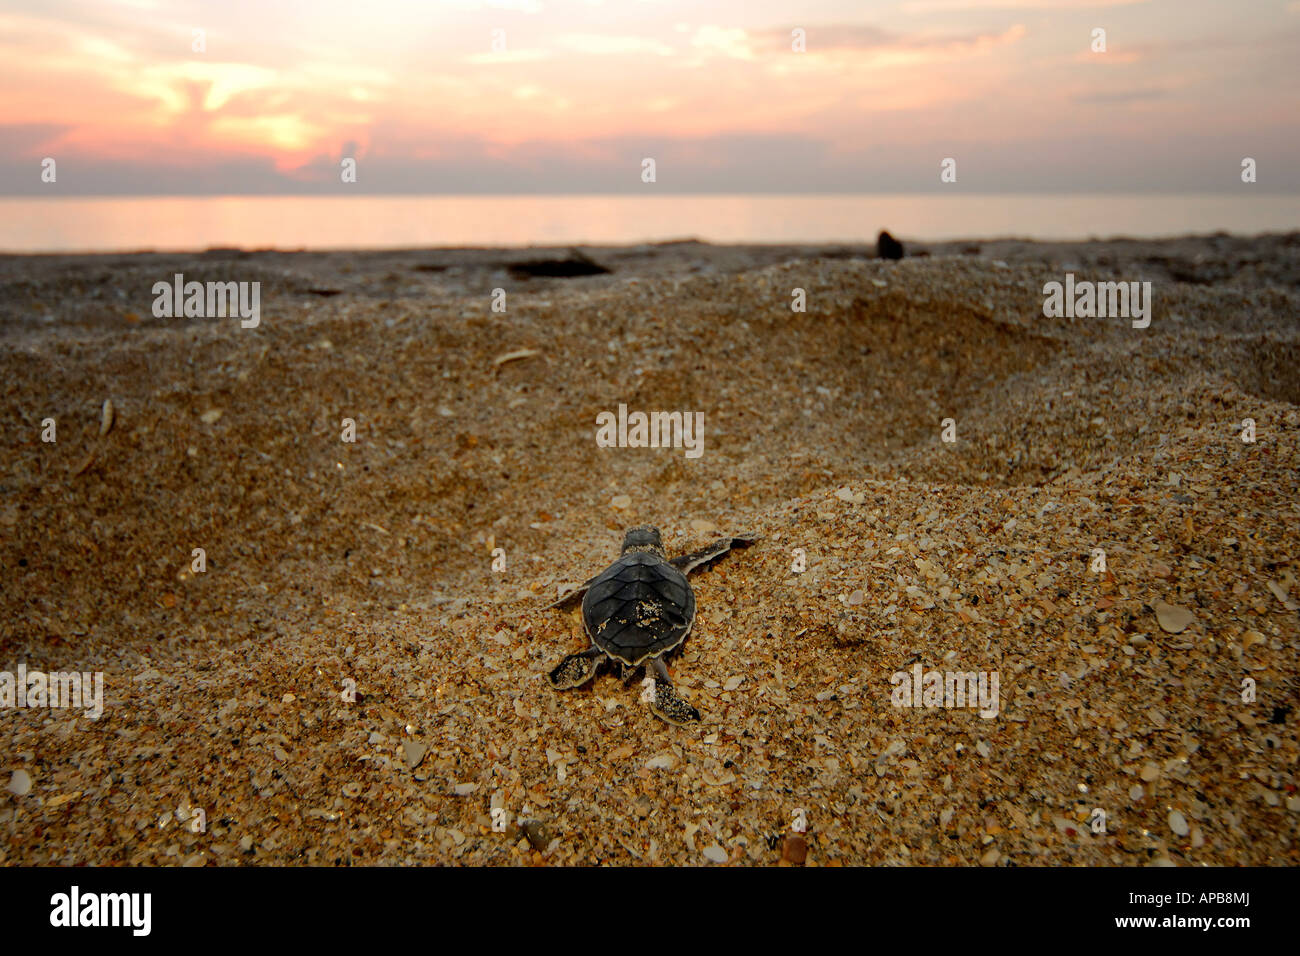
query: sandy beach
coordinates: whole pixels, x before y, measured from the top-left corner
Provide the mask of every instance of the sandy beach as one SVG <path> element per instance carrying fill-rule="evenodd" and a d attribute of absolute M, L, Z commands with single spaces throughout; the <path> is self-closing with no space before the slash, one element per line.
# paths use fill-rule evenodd
<path fill-rule="evenodd" d="M 875 259 L 874 246 L 714 246 L 688 240 L 644 246 L 330 253 L 217 250 L 194 254 L 0 256 L 0 670 L 103 673 L 102 715 L 40 705 L 0 708 L 0 864 L 323 865 L 1294 865 L 1300 862 L 1297 683 L 1300 592 L 1300 234 L 1048 244 L 1009 240 L 914 244 L 901 261 Z M 560 694 L 544 678 L 563 656 L 585 647 L 578 610 L 544 606 L 615 559 L 624 528 L 655 523 L 673 554 L 737 533 L 760 539 L 692 576 L 699 619 L 670 672 L 703 720 L 686 728 L 660 722 L 616 674 Z M 679 448 L 597 447 L 596 417 L 619 409 L 703 413 L 702 454 Z M 1044 286 L 1070 280 L 1151 282 L 1149 326 L 1121 317 L 1044 316 Z M 154 285 L 180 273 L 186 281 L 260 283 L 259 317 L 156 317 Z M 997 707 L 898 705 L 899 674 L 996 674 Z"/>

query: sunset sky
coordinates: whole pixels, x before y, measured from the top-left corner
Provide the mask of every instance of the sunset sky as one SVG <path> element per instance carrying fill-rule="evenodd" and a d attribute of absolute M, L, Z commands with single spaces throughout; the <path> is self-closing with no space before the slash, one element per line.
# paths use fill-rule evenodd
<path fill-rule="evenodd" d="M 224 0 L 220 2 L 9 0 L 0 5 L 0 192 L 8 195 L 357 193 L 808 192 L 908 192 L 938 190 L 941 159 L 956 158 L 959 189 L 966 192 L 1216 191 L 1239 189 L 1242 157 L 1258 160 L 1258 191 L 1300 193 L 1300 0 L 1158 0 L 1085 4 L 1061 0 L 449 0 L 438 2 Z M 640 181 L 641 158 L 655 157 L 659 181 L 651 188 Z M 340 184 L 339 161 L 357 158 L 358 183 Z M 40 182 L 41 159 L 57 160 L 58 184 Z M 1090 51 L 1094 27 L 1106 29 L 1107 53 Z M 807 53 L 791 52 L 793 29 L 806 30 Z M 206 52 L 192 52 L 193 30 L 205 30 Z M 493 29 L 504 30 L 505 52 L 493 52 Z"/>

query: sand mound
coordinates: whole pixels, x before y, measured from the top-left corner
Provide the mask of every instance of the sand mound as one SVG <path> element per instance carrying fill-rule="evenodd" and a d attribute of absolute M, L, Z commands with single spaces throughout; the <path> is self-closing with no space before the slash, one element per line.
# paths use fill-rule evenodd
<path fill-rule="evenodd" d="M 577 279 L 512 279 L 510 267 L 536 251 L 9 258 L 0 263 L 5 470 L 0 475 L 0 560 L 5 567 L 0 666 L 105 672 L 105 716 L 35 708 L 7 713 L 10 765 L 31 775 L 31 792 L 0 797 L 4 862 L 776 862 L 795 809 L 805 811 L 810 863 L 1295 863 L 1299 799 L 1294 795 L 1297 560 L 1297 288 L 1291 266 L 1265 266 L 1235 239 L 1206 267 L 1205 239 L 1166 246 L 984 244 L 984 254 L 874 262 L 837 250 L 672 246 L 588 251 L 613 273 Z M 705 718 L 697 729 L 664 726 L 612 675 L 560 696 L 542 678 L 562 655 L 582 645 L 576 613 L 539 607 L 613 559 L 623 527 L 656 522 L 674 552 L 743 530 L 764 538 L 695 578 L 700 622 L 672 670 Z M 1041 285 L 1067 268 L 1106 279 L 1104 267 L 1132 279 L 1155 275 L 1158 300 L 1149 330 L 1118 320 L 1043 318 Z M 177 271 L 194 280 L 262 281 L 262 322 L 154 319 L 149 288 Z M 619 408 L 704 413 L 704 450 L 596 447 L 595 415 Z M 914 667 L 999 674 L 999 712 L 893 706 L 891 676 Z M 1293 265 L 1298 246 L 1281 236 L 1256 246 Z M 1156 616 L 1167 605 L 1187 610 L 1192 622 L 1172 632 Z M 203 834 L 181 819 L 198 806 L 207 814 Z M 116 407 L 112 430 L 99 434 L 104 399 Z M 57 419 L 57 444 L 40 441 L 44 418 Z M 491 312 L 492 289 L 507 290 L 507 312 Z M 492 832 L 492 807 L 506 810 L 507 832 Z M 791 312 L 792 290 L 806 291 L 807 312 Z M 1245 418 L 1257 423 L 1254 444 L 1238 439 Z"/>

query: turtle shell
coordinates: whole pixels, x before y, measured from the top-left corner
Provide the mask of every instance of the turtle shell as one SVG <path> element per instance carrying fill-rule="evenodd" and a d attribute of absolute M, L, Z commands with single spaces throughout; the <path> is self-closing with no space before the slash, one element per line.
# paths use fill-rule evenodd
<path fill-rule="evenodd" d="M 656 657 L 678 646 L 690 632 L 696 613 L 695 597 L 685 575 L 658 555 L 648 552 L 629 552 L 596 577 L 587 589 L 582 605 L 584 624 L 590 641 L 609 655 L 629 665 L 636 665 L 649 658 Z"/>

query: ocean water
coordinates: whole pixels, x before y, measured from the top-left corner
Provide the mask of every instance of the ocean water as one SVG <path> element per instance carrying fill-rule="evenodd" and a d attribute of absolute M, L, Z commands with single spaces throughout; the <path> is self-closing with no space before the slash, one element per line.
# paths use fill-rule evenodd
<path fill-rule="evenodd" d="M 715 242 L 872 242 L 881 228 L 907 240 L 1016 237 L 1034 239 L 1161 237 L 1220 231 L 1246 235 L 1300 229 L 1300 196 L 1251 194 L 1175 195 L 669 195 L 655 196 L 467 196 L 0 198 L 0 252 L 75 252 L 200 250 L 213 247 L 300 249 L 375 249 L 408 247 L 628 243 L 694 238 Z"/>

